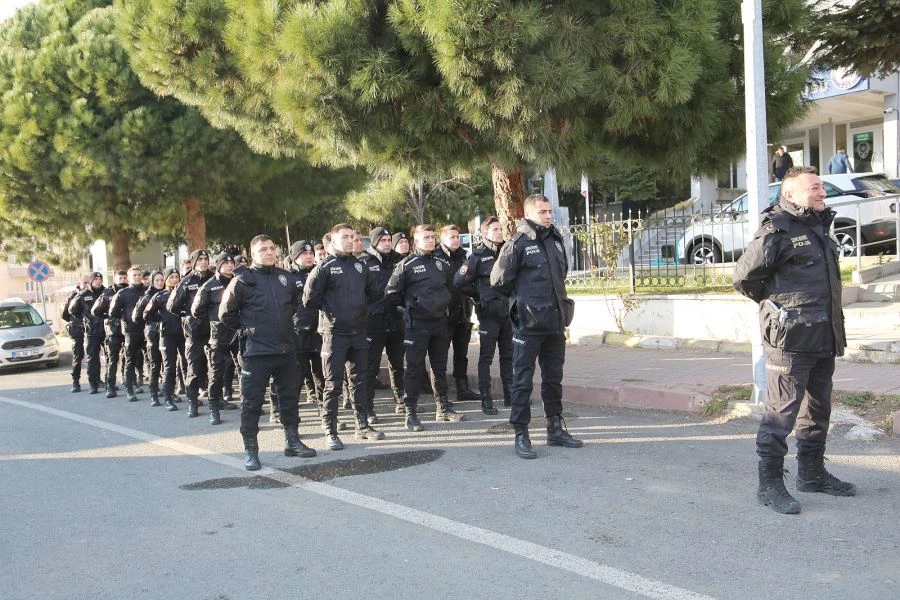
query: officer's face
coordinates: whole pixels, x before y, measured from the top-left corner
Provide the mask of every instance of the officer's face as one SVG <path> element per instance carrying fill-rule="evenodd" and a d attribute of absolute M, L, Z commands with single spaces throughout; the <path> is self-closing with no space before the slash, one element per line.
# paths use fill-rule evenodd
<path fill-rule="evenodd" d="M 86 289 L 90 284 L 90 280 L 86 278 L 85 278 L 80 281 L 79 286 L 82 289 Z"/>
<path fill-rule="evenodd" d="M 447 248 L 452 251 L 459 249 L 460 245 L 460 235 L 458 231 L 450 230 L 445 233 L 441 235 L 441 243 Z"/>
<path fill-rule="evenodd" d="M 326 253 L 324 249 L 317 249 L 315 252 L 315 260 L 317 263 L 322 261 L 326 256 Z"/>
<path fill-rule="evenodd" d="M 376 246 L 377 250 L 382 253 L 386 253 L 390 252 L 392 243 L 390 236 L 386 235 L 381 237 Z"/>
<path fill-rule="evenodd" d="M 154 275 L 152 284 L 154 288 L 159 290 L 163 288 L 165 284 L 165 279 L 162 273 Z"/>
<path fill-rule="evenodd" d="M 251 252 L 254 263 L 266 267 L 271 267 L 275 265 L 277 261 L 277 257 L 276 248 L 274 242 L 270 240 L 266 240 L 257 243 L 251 250 Z"/>
<path fill-rule="evenodd" d="M 404 238 L 398 241 L 395 248 L 395 251 L 402 255 L 408 254 L 409 250 L 409 241 Z"/>
<path fill-rule="evenodd" d="M 143 279 L 141 271 L 130 271 L 128 276 L 130 284 L 135 285 L 142 283 Z"/>
<path fill-rule="evenodd" d="M 552 211 L 550 203 L 538 201 L 525 209 L 525 217 L 543 227 L 549 227 L 552 223 Z"/>
<path fill-rule="evenodd" d="M 503 232 L 501 224 L 498 222 L 492 222 L 488 227 L 484 237 L 489 241 L 493 243 L 499 243 L 503 241 Z"/>
<path fill-rule="evenodd" d="M 142 283 L 146 286 L 148 286 L 150 283 L 150 275 L 145 276 L 147 277 L 142 277 Z"/>
<path fill-rule="evenodd" d="M 180 274 L 176 272 L 171 272 L 166 279 L 165 284 L 167 288 L 172 289 L 180 282 L 181 278 Z"/>
<path fill-rule="evenodd" d="M 417 249 L 423 252 L 433 252 L 435 245 L 435 234 L 431 231 L 419 231 L 414 234 L 414 241 Z"/>
<path fill-rule="evenodd" d="M 827 194 L 821 179 L 815 173 L 803 173 L 797 176 L 786 178 L 782 184 L 782 195 L 789 201 L 797 206 L 811 208 L 818 212 L 824 211 L 826 207 L 825 200 Z"/>
<path fill-rule="evenodd" d="M 201 256 L 195 261 L 194 269 L 199 272 L 202 272 L 207 270 L 209 266 L 209 258 Z"/>
<path fill-rule="evenodd" d="M 362 252 L 364 247 L 363 239 L 358 232 L 354 232 L 352 251 L 354 254 L 358 254 Z"/>
<path fill-rule="evenodd" d="M 101 276 L 97 276 L 91 280 L 91 287 L 98 289 L 103 287 L 103 279 Z"/>
<path fill-rule="evenodd" d="M 218 273 L 225 275 L 231 275 L 235 267 L 235 263 L 232 261 L 224 261 L 218 268 Z"/>
<path fill-rule="evenodd" d="M 346 254 L 351 254 L 354 250 L 354 241 L 355 235 L 352 229 L 342 229 L 332 234 L 331 240 L 334 250 Z"/>
<path fill-rule="evenodd" d="M 116 284 L 122 285 L 123 284 L 127 284 L 128 282 L 128 278 L 127 274 L 125 275 L 118 275 L 117 273 L 116 278 Z"/>
<path fill-rule="evenodd" d="M 296 264 L 301 268 L 310 268 L 315 264 L 316 260 L 316 255 L 312 250 L 306 251 L 300 253 L 295 260 L 295 264 Z"/>

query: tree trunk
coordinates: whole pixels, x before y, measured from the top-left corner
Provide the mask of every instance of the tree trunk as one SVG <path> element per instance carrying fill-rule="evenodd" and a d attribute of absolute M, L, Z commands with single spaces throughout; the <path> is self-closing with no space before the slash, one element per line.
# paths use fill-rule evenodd
<path fill-rule="evenodd" d="M 526 196 L 524 172 L 521 168 L 507 169 L 493 163 L 491 165 L 495 207 L 504 232 L 504 237 L 508 239 L 515 231 L 515 219 L 524 217 L 524 200 Z"/>
<path fill-rule="evenodd" d="M 130 236 L 120 225 L 116 224 L 111 226 L 110 231 L 113 263 L 115 271 L 126 270 L 131 266 L 130 249 Z"/>
<path fill-rule="evenodd" d="M 206 226 L 205 217 L 199 200 L 195 198 L 189 198 L 181 201 L 186 211 L 185 229 L 188 248 L 189 252 L 199 249 L 206 249 Z"/>

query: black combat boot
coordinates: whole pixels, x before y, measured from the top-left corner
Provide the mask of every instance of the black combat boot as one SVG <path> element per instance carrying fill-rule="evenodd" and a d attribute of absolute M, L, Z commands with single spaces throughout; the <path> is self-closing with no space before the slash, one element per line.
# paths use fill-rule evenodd
<path fill-rule="evenodd" d="M 243 437 L 245 453 L 245 469 L 249 471 L 254 471 L 262 469 L 258 454 L 259 450 L 257 439 L 255 435 L 245 435 Z"/>
<path fill-rule="evenodd" d="M 96 394 L 100 393 L 100 388 L 99 390 L 100 384 L 98 383 L 90 383 L 90 389 L 89 394 L 93 395 Z"/>
<path fill-rule="evenodd" d="M 457 401 L 479 400 L 480 396 L 469 387 L 467 377 L 456 377 L 455 379 L 457 395 Z"/>
<path fill-rule="evenodd" d="M 308 447 L 300 440 L 297 423 L 283 425 L 285 440 L 284 455 L 306 458 L 316 457 L 316 450 Z"/>
<path fill-rule="evenodd" d="M 237 410 L 238 406 L 228 401 L 223 398 L 223 399 L 218 400 L 217 404 L 220 411 L 223 410 Z"/>
<path fill-rule="evenodd" d="M 165 407 L 166 411 L 176 411 L 179 409 L 176 405 L 172 396 L 166 396 L 165 401 Z"/>
<path fill-rule="evenodd" d="M 115 378 L 108 378 L 106 385 L 107 394 L 106 392 L 106 398 L 111 399 L 117 397 L 117 390 Z"/>
<path fill-rule="evenodd" d="M 560 415 L 548 416 L 546 420 L 547 436 L 547 444 L 551 446 L 564 446 L 570 448 L 578 448 L 583 445 L 583 441 L 572 437 L 567 430 L 563 419 Z"/>
<path fill-rule="evenodd" d="M 330 418 L 326 417 L 324 421 L 327 429 L 326 436 L 326 444 L 329 449 L 335 451 L 341 450 L 345 447 L 337 434 L 337 418 Z"/>
<path fill-rule="evenodd" d="M 132 383 L 126 381 L 125 388 L 128 402 L 137 402 L 138 398 L 134 390 L 134 387 Z"/>
<path fill-rule="evenodd" d="M 150 404 L 151 407 L 157 407 L 161 405 L 161 403 L 159 399 L 158 393 L 154 392 L 155 393 L 151 393 L 150 398 L 151 401 Z"/>
<path fill-rule="evenodd" d="M 480 395 L 481 401 L 481 406 L 483 414 L 488 415 L 494 415 L 498 414 L 498 409 L 494 406 L 493 401 L 490 390 L 482 390 Z"/>
<path fill-rule="evenodd" d="M 199 415 L 198 410 L 198 402 L 197 398 L 192 398 L 188 397 L 188 412 L 187 414 L 188 418 L 194 418 Z"/>
<path fill-rule="evenodd" d="M 77 393 L 81 391 L 81 387 L 79 381 L 75 380 L 72 385 L 70 392 L 73 393 Z"/>
<path fill-rule="evenodd" d="M 775 511 L 784 514 L 798 514 L 801 508 L 799 502 L 789 494 L 784 484 L 784 477 L 785 471 L 783 467 L 784 460 L 782 456 L 777 458 L 761 458 L 758 464 L 759 482 L 757 497 L 760 503 L 771 508 Z"/>
<path fill-rule="evenodd" d="M 516 453 L 520 458 L 527 459 L 532 459 L 537 458 L 537 454 L 533 449 L 530 439 L 527 425 L 514 424 L 515 436 L 515 449 Z"/>
<path fill-rule="evenodd" d="M 458 422 L 464 420 L 464 415 L 455 412 L 449 402 L 445 397 L 438 397 L 436 400 L 436 408 L 435 421 L 438 422 L 444 421 L 449 422 Z"/>
<path fill-rule="evenodd" d="M 825 468 L 824 463 L 825 459 L 824 454 L 825 448 L 819 450 L 798 452 L 798 472 L 796 482 L 798 492 L 820 492 L 835 496 L 855 496 L 857 487 L 851 483 L 842 481 L 829 473 Z"/>
<path fill-rule="evenodd" d="M 356 421 L 357 421 L 355 433 L 355 438 L 363 440 L 380 440 L 385 438 L 384 433 L 373 428 L 365 417 L 358 415 Z"/>
<path fill-rule="evenodd" d="M 219 407 L 217 403 L 213 401 L 209 401 L 209 415 L 208 420 L 210 425 L 217 425 L 222 423 L 220 416 Z"/>
<path fill-rule="evenodd" d="M 408 430 L 416 432 L 423 431 L 424 428 L 416 413 L 417 413 L 417 408 L 415 404 L 406 404 L 405 406 L 406 418 L 405 425 Z"/>

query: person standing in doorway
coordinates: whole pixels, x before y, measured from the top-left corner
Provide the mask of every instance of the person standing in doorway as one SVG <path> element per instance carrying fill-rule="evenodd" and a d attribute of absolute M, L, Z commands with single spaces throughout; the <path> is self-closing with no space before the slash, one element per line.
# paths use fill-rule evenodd
<path fill-rule="evenodd" d="M 782 181 L 787 171 L 794 166 L 791 156 L 788 154 L 785 146 L 781 146 L 775 151 L 775 155 L 772 160 L 772 171 L 776 182 Z"/>
<path fill-rule="evenodd" d="M 831 157 L 827 166 L 827 170 L 828 174 L 852 173 L 853 169 L 845 149 L 841 145 L 837 149 L 835 154 Z"/>

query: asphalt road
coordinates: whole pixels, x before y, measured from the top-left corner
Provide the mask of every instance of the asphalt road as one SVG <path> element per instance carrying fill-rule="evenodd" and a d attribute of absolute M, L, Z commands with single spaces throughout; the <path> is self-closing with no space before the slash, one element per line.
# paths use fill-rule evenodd
<path fill-rule="evenodd" d="M 755 504 L 754 420 L 748 418 L 717 425 L 687 414 L 569 407 L 568 429 L 587 442 L 582 450 L 546 447 L 540 416 L 531 424 L 539 459 L 526 462 L 513 455 L 510 431 L 503 428 L 504 410 L 498 417 L 484 418 L 473 402 L 458 404 L 470 420 L 457 424 L 431 422 L 432 403 L 424 401 L 426 433 L 406 433 L 385 398 L 379 399 L 387 440 L 363 444 L 344 432 L 345 451 L 327 452 L 311 406 L 303 405 L 301 436 L 320 453 L 313 460 L 283 457 L 281 433 L 265 421 L 260 438 L 264 470 L 254 475 L 243 470 L 237 411 L 224 412 L 221 426 L 151 407 L 145 393 L 139 403 L 69 392 L 66 368 L 0 374 L 0 499 L 6 516 L 0 523 L 0 596 L 5 600 L 64 598 L 68 599 L 195 598 L 203 600 L 369 598 L 734 598 L 811 597 L 829 599 L 896 597 L 900 582 L 900 461 L 898 440 L 852 441 L 834 435 L 829 448 L 831 470 L 861 488 L 855 499 L 799 493 L 804 512 L 797 516 L 781 516 Z"/>

